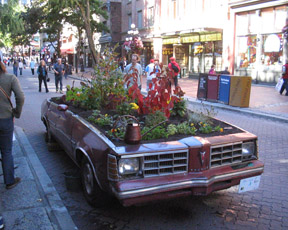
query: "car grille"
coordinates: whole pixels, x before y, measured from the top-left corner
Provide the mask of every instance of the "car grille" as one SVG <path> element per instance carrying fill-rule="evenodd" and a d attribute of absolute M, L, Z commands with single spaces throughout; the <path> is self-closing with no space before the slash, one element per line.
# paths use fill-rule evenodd
<path fill-rule="evenodd" d="M 233 143 L 225 145 L 211 146 L 210 157 L 210 167 L 212 168 L 225 165 L 230 165 L 241 162 L 243 161 L 242 150 L 242 142 L 238 143 Z"/>
<path fill-rule="evenodd" d="M 143 158 L 143 168 L 142 166 L 144 178 L 145 177 L 149 177 L 167 175 L 182 173 L 187 172 L 188 170 L 188 150 L 186 151 L 169 152 L 153 154 L 145 155 Z"/>

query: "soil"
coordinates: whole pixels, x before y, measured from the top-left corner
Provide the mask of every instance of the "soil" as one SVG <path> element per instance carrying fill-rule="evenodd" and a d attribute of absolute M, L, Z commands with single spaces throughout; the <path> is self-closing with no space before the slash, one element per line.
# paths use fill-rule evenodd
<path fill-rule="evenodd" d="M 210 122 L 212 122 L 212 126 L 214 127 L 219 125 L 222 129 L 223 127 L 223 132 L 213 132 L 206 134 L 197 131 L 195 136 L 204 137 L 227 135 L 235 133 L 239 133 L 243 132 L 242 130 L 232 125 L 222 121 L 214 118 L 210 118 Z M 73 106 L 71 103 L 64 102 L 60 97 L 55 97 L 50 99 L 57 104 L 66 104 L 69 106 L 69 110 L 83 118 L 88 121 L 88 117 L 92 115 L 93 111 L 91 110 L 84 110 L 81 108 Z M 161 142 L 174 141 L 191 136 L 192 135 L 177 134 L 172 136 L 172 135 L 167 138 L 151 140 L 141 140 L 141 143 L 152 143 Z M 187 117 L 173 116 L 175 117 L 171 117 L 168 119 L 170 120 L 165 123 L 168 127 L 169 124 L 178 124 L 185 121 Z M 95 127 L 105 134 L 106 132 L 107 131 L 111 129 L 111 127 L 101 127 L 98 125 L 94 123 L 92 123 Z M 108 137 L 116 146 L 123 145 L 124 142 L 116 138 L 112 138 L 112 139 Z M 103 114 L 109 113 L 107 114 L 113 115 L 113 111 L 109 110 L 110 111 L 104 111 L 104 110 L 100 112 Z M 143 117 L 137 117 L 140 122 L 145 120 L 145 116 L 141 116 Z M 195 125 L 197 129 L 198 130 L 197 124 Z"/>

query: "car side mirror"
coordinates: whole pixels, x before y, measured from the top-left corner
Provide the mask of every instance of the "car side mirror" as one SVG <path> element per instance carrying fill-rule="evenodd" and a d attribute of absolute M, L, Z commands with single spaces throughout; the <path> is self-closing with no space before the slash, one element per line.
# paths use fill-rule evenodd
<path fill-rule="evenodd" d="M 69 106 L 65 104 L 59 104 L 57 107 L 58 110 L 60 111 L 64 111 L 65 112 L 68 108 Z"/>

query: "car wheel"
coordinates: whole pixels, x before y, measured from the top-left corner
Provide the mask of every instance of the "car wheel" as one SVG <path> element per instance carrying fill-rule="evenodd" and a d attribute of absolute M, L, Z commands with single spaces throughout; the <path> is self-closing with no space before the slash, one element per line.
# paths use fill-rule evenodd
<path fill-rule="evenodd" d="M 89 204 L 93 206 L 94 207 L 102 207 L 111 204 L 112 198 L 100 188 L 96 180 L 95 179 L 93 169 L 90 163 L 85 156 L 82 161 L 81 168 L 81 178 L 84 195 Z"/>
<path fill-rule="evenodd" d="M 47 142 L 47 148 L 49 152 L 59 151 L 63 149 L 60 146 L 55 140 L 52 135 L 50 131 L 49 125 L 46 125 L 45 141 Z"/>

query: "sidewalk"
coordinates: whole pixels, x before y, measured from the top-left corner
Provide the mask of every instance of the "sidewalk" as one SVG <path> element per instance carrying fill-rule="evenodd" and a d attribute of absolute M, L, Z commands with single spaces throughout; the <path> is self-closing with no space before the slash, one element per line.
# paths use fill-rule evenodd
<path fill-rule="evenodd" d="M 282 122 L 288 122 L 288 97 L 284 96 L 285 92 L 281 95 L 275 90 L 274 85 L 268 85 L 252 84 L 251 89 L 249 108 L 244 108 L 236 107 L 219 103 L 215 103 L 197 99 L 198 79 L 182 78 L 177 81 L 185 93 L 185 97 L 189 102 L 190 105 L 201 105 L 201 103 L 205 105 L 212 106 L 219 109 L 234 111 L 264 118 L 276 120 Z M 79 79 L 91 76 L 92 68 L 88 68 L 84 73 L 73 74 L 68 77 Z M 142 92 L 145 93 L 146 91 L 146 78 L 144 75 L 142 78 Z M 175 88 L 172 86 L 173 90 Z"/>
<path fill-rule="evenodd" d="M 5 230 L 22 230 L 26 229 L 33 230 L 72 230 L 77 229 L 73 221 L 45 170 L 42 165 L 23 131 L 20 127 L 15 127 L 14 133 L 16 138 L 13 144 L 13 152 L 15 168 L 15 176 L 21 177 L 21 182 L 14 188 L 10 190 L 6 190 L 3 180 L 2 166 L 0 169 L 0 183 L 2 184 L 0 187 L 0 203 L 1 201 L 0 211 L 3 216 L 5 226 Z"/>

